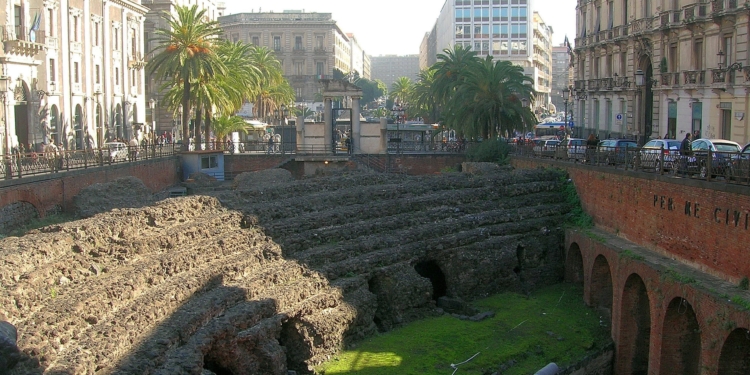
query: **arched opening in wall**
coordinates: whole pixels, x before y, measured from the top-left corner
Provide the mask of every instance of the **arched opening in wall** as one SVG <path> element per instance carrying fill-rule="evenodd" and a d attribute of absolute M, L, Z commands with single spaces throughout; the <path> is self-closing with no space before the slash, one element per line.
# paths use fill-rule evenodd
<path fill-rule="evenodd" d="M 81 105 L 76 105 L 75 110 L 74 121 L 74 134 L 72 139 L 70 140 L 69 149 L 74 150 L 78 150 L 83 149 L 84 145 L 83 113 Z"/>
<path fill-rule="evenodd" d="M 123 125 L 123 121 L 122 106 L 118 103 L 115 108 L 114 115 L 114 121 L 113 119 L 114 127 L 114 136 L 119 139 L 124 139 Z"/>
<path fill-rule="evenodd" d="M 565 281 L 582 286 L 584 281 L 583 268 L 583 261 L 580 249 L 577 243 L 573 243 L 568 250 L 565 265 Z"/>
<path fill-rule="evenodd" d="M 433 289 L 432 299 L 436 301 L 441 297 L 446 296 L 447 286 L 445 276 L 438 264 L 434 261 L 430 260 L 417 263 L 414 267 L 415 271 L 421 276 L 430 279 Z"/>
<path fill-rule="evenodd" d="M 645 284 L 640 276 L 636 274 L 631 274 L 626 281 L 622 296 L 619 332 L 619 339 L 616 362 L 616 369 L 615 373 L 622 374 L 644 375 L 648 374 L 651 319 L 650 312 L 650 303 Z M 674 373 L 670 371 L 665 373 Z"/>
<path fill-rule="evenodd" d="M 660 359 L 661 365 L 660 374 L 698 375 L 700 371 L 701 340 L 700 333 L 700 327 L 691 304 L 685 298 L 675 298 L 670 302 L 663 322 L 662 345 Z"/>
<path fill-rule="evenodd" d="M 613 286 L 610 268 L 607 259 L 602 255 L 598 255 L 594 262 L 591 275 L 591 303 L 601 315 L 601 319 L 605 322 L 611 324 L 611 313 L 613 297 Z"/>
<path fill-rule="evenodd" d="M 750 374 L 750 330 L 743 328 L 736 329 L 730 333 L 722 348 L 721 354 L 719 359 L 718 374 L 723 375 L 741 375 Z"/>
<path fill-rule="evenodd" d="M 309 346 L 305 340 L 305 336 L 299 332 L 306 330 L 303 322 L 297 319 L 290 319 L 282 324 L 279 340 L 280 345 L 286 348 L 287 364 L 288 369 L 300 371 L 307 368 L 305 360 L 311 357 L 312 353 Z"/>
<path fill-rule="evenodd" d="M 204 356 L 203 363 L 204 363 L 203 368 L 217 375 L 234 375 L 234 373 L 229 369 L 225 367 L 221 364 L 219 359 L 214 357 L 215 352 L 211 352 Z"/>
<path fill-rule="evenodd" d="M 15 133 L 19 144 L 23 144 L 25 148 L 30 141 L 30 108 L 29 104 L 30 94 L 29 88 L 26 82 L 19 80 L 14 91 L 15 103 L 14 109 L 15 123 Z"/>
<path fill-rule="evenodd" d="M 59 111 L 57 105 L 52 105 L 50 111 L 49 130 L 48 128 L 49 136 L 48 141 L 58 145 L 60 144 L 59 123 Z"/>

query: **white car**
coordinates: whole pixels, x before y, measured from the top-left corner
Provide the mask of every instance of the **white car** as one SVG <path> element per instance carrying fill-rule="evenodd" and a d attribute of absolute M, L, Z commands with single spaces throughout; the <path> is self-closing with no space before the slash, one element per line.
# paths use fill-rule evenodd
<path fill-rule="evenodd" d="M 108 142 L 104 144 L 104 149 L 108 151 L 109 161 L 111 162 L 124 161 L 128 159 L 128 147 L 125 143 L 119 142 Z"/>

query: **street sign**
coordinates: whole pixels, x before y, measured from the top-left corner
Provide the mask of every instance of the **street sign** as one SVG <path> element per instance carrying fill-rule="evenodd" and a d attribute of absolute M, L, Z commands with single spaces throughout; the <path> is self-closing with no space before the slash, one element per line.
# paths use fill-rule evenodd
<path fill-rule="evenodd" d="M 616 116 L 616 125 L 621 126 L 623 121 L 623 114 L 619 113 Z"/>

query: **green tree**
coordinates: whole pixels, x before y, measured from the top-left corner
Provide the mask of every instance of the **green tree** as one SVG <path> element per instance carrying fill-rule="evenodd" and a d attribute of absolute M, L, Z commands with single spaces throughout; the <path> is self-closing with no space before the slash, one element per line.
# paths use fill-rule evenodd
<path fill-rule="evenodd" d="M 508 61 L 493 61 L 492 56 L 488 56 L 478 64 L 472 65 L 462 75 L 463 79 L 459 80 L 454 94 L 448 102 L 447 109 L 457 129 L 467 136 L 480 136 L 487 140 L 501 134 L 506 135 L 516 129 L 522 129 L 527 130 L 536 123 L 536 118 L 528 106 L 524 106 L 524 99 L 532 105 L 535 93 L 532 87 L 533 82 L 531 78 L 525 75 L 522 67 L 514 65 Z"/>
<path fill-rule="evenodd" d="M 212 122 L 214 131 L 216 136 L 219 141 L 223 140 L 228 134 L 235 132 L 247 132 L 246 128 L 247 124 L 243 119 L 237 116 L 229 115 L 220 115 L 222 116 L 215 117 Z"/>
<path fill-rule="evenodd" d="M 259 80 L 257 90 L 254 101 L 254 107 L 257 117 L 261 119 L 265 119 L 269 117 L 275 108 L 276 110 L 282 103 L 278 103 L 274 102 L 274 98 L 279 97 L 275 93 L 281 89 L 275 87 L 283 84 L 289 85 L 283 77 L 283 71 L 281 65 L 273 51 L 266 47 L 258 46 L 253 46 L 251 50 L 251 64 L 257 68 L 262 73 Z M 293 101 L 293 99 L 282 102 L 287 103 Z M 293 96 L 293 90 L 290 88 Z"/>
<path fill-rule="evenodd" d="M 436 69 L 428 69 L 421 71 L 419 75 L 420 79 L 414 86 L 411 106 L 410 107 L 413 114 L 424 118 L 426 123 L 433 123 L 439 121 L 440 104 L 433 92 L 433 88 L 435 83 Z"/>
<path fill-rule="evenodd" d="M 160 28 L 155 31 L 155 38 L 156 46 L 151 52 L 154 56 L 148 63 L 148 70 L 159 80 L 165 81 L 160 90 L 167 90 L 171 87 L 178 86 L 183 88 L 179 99 L 182 108 L 182 118 L 183 150 L 187 150 L 188 127 L 192 94 L 192 85 L 199 84 L 200 80 L 226 75 L 226 69 L 216 53 L 215 43 L 221 34 L 218 22 L 214 21 L 206 21 L 206 10 L 199 10 L 196 4 L 190 7 L 176 6 L 174 14 L 164 13 L 164 17 L 168 24 L 168 28 Z M 167 102 L 162 105 L 174 105 L 174 103 Z"/>
<path fill-rule="evenodd" d="M 361 104 L 366 105 L 373 102 L 378 98 L 384 95 L 385 92 L 377 81 L 373 81 L 363 78 L 359 78 L 355 83 L 358 87 L 362 89 L 363 93 Z"/>
<path fill-rule="evenodd" d="M 407 105 L 410 101 L 413 89 L 413 83 L 411 79 L 407 77 L 399 77 L 391 86 L 391 90 L 389 96 L 396 101 L 397 101 L 402 105 Z"/>

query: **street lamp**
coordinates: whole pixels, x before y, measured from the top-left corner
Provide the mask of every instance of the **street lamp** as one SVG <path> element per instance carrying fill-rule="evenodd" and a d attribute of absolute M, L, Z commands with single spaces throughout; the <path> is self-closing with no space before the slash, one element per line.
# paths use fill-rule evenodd
<path fill-rule="evenodd" d="M 6 178 L 10 178 L 12 176 L 10 166 L 11 161 L 10 148 L 10 141 L 8 125 L 7 120 L 7 94 L 9 87 L 9 82 L 10 78 L 6 76 L 0 78 L 0 99 L 2 99 L 3 107 L 4 138 L 5 176 Z"/>
<path fill-rule="evenodd" d="M 151 114 L 152 138 L 152 143 L 155 144 L 156 142 L 156 125 L 155 116 L 154 112 L 156 104 L 156 100 L 152 97 L 148 102 Z"/>
<path fill-rule="evenodd" d="M 569 122 L 568 121 L 567 109 L 569 96 L 570 96 L 570 91 L 568 91 L 572 88 L 566 88 L 566 89 L 562 91 L 562 96 L 564 103 L 565 108 L 564 113 L 565 133 L 567 134 Z"/>
<path fill-rule="evenodd" d="M 401 142 L 400 131 L 400 118 L 404 117 L 405 110 L 402 106 L 397 103 L 394 103 L 393 109 L 392 113 L 395 118 L 395 122 L 397 127 L 397 136 L 394 140 L 397 144 L 397 154 L 400 154 L 400 146 Z"/>

